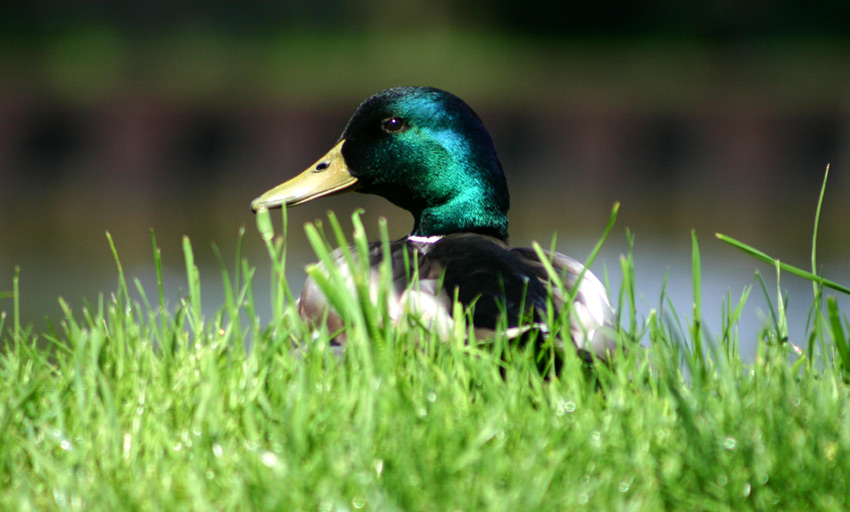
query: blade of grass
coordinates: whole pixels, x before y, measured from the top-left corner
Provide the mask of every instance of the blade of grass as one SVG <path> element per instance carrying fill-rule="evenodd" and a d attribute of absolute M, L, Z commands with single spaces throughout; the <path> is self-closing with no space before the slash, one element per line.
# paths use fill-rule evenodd
<path fill-rule="evenodd" d="M 157 244 L 154 230 L 152 228 L 150 232 L 154 258 L 154 262 L 156 274 L 159 306 L 164 312 L 165 309 L 165 302 L 163 286 L 162 263 L 161 251 Z M 163 330 L 165 330 L 166 326 L 163 322 Z"/>
<path fill-rule="evenodd" d="M 285 276 L 286 250 L 285 242 L 288 225 L 287 209 L 283 205 L 282 210 L 283 224 L 282 229 L 283 237 L 275 239 L 274 228 L 270 211 L 264 208 L 256 212 L 255 219 L 257 228 L 266 247 L 271 262 L 272 284 L 270 288 L 270 299 L 273 318 L 280 319 L 284 317 L 285 303 L 294 301 Z"/>
<path fill-rule="evenodd" d="M 737 336 L 733 341 L 731 332 L 734 326 L 737 326 L 740 321 L 743 310 L 748 300 L 750 292 L 752 291 L 752 285 L 748 285 L 744 289 L 733 312 L 731 309 L 731 292 L 727 293 L 727 313 L 726 324 L 724 329 L 723 340 L 727 345 L 727 349 L 737 351 Z M 727 352 L 730 358 L 731 358 L 731 352 Z"/>
<path fill-rule="evenodd" d="M 829 172 L 830 166 L 827 164 L 816 208 L 813 231 L 811 254 L 812 274 L 818 275 L 817 262 L 817 242 L 819 223 Z M 820 291 L 822 284 L 818 281 L 813 281 L 813 289 L 816 301 L 819 301 Z"/>
<path fill-rule="evenodd" d="M 191 315 L 190 320 L 193 325 L 196 336 L 196 341 L 200 339 L 203 329 L 201 302 L 200 281 L 199 270 L 194 261 L 194 256 L 190 239 L 184 235 L 182 240 L 187 276 L 187 283 L 189 291 L 189 298 Z"/>
<path fill-rule="evenodd" d="M 123 301 L 129 301 L 129 295 L 122 264 L 121 263 L 111 234 L 107 230 L 106 236 L 118 270 L 119 276 L 119 302 L 122 302 L 121 296 L 123 295 Z"/>
<path fill-rule="evenodd" d="M 821 284 L 825 287 L 850 295 L 850 288 L 826 279 L 812 273 L 786 263 L 782 262 L 778 259 L 774 258 L 755 248 L 726 235 L 716 232 L 715 236 L 720 240 L 727 243 L 757 259 L 771 265 L 777 265 L 782 270 L 802 278 Z"/>
<path fill-rule="evenodd" d="M 827 297 L 827 303 L 828 319 L 832 337 L 836 350 L 844 380 L 846 382 L 850 381 L 850 340 L 845 332 L 841 321 L 841 317 L 835 297 Z"/>
<path fill-rule="evenodd" d="M 158 301 L 158 314 L 160 321 L 157 327 L 158 331 L 159 341 L 161 348 L 166 355 L 166 368 L 168 369 L 175 347 L 175 337 L 168 334 L 169 333 L 166 303 L 164 293 L 164 283 L 162 271 L 162 259 L 161 250 L 157 243 L 154 230 L 152 228 L 150 231 L 157 285 Z"/>
<path fill-rule="evenodd" d="M 636 340 L 640 338 L 637 332 L 637 311 L 635 281 L 635 272 L 633 252 L 634 248 L 634 236 L 627 227 L 626 232 L 626 237 L 628 245 L 628 253 L 620 258 L 620 264 L 623 277 L 623 283 L 618 302 L 618 308 L 620 320 L 622 320 L 622 313 L 624 306 L 624 300 L 628 299 L 628 310 L 630 314 L 629 329 L 628 331 L 631 339 Z"/>
<path fill-rule="evenodd" d="M 240 312 L 240 307 L 241 303 L 236 296 L 235 288 L 238 292 L 238 282 L 232 284 L 224 259 L 216 244 L 212 244 L 212 248 L 221 268 L 222 283 L 224 291 L 225 308 L 230 319 L 230 323 L 229 328 L 231 328 L 234 336 L 244 345 L 244 342 L 241 325 Z"/>
<path fill-rule="evenodd" d="M 692 247 L 692 275 L 693 297 L 693 316 L 691 329 L 691 333 L 693 344 L 693 352 L 692 357 L 695 364 L 692 370 L 698 370 L 701 378 L 706 370 L 705 354 L 703 350 L 703 334 L 702 319 L 701 296 L 701 259 L 697 236 L 694 229 L 691 231 Z"/>
<path fill-rule="evenodd" d="M 320 223 L 307 223 L 305 227 L 305 233 L 312 248 L 318 259 L 318 263 L 310 265 L 305 269 L 309 278 L 313 280 L 328 300 L 329 304 L 337 311 L 342 319 L 356 324 L 360 318 L 357 309 L 354 305 L 348 286 L 340 268 L 336 264 L 336 259 L 334 255 Z M 343 255 L 348 247 L 344 246 Z"/>
<path fill-rule="evenodd" d="M 786 313 L 787 307 L 785 297 L 783 297 L 780 281 L 781 275 L 781 268 L 777 259 L 775 264 L 776 278 L 777 310 L 778 314 L 777 323 L 777 329 L 778 341 L 783 342 L 789 341 L 788 336 L 787 317 Z"/>
<path fill-rule="evenodd" d="M 14 296 L 13 305 L 13 340 L 17 343 L 21 343 L 20 304 L 19 279 L 20 273 L 20 266 L 15 266 L 15 274 L 13 278 L 13 298 Z"/>
<path fill-rule="evenodd" d="M 809 314 L 807 321 L 807 331 L 811 328 L 807 343 L 807 353 L 809 362 L 813 361 L 814 348 L 816 344 L 816 340 L 823 342 L 821 318 L 822 318 L 822 303 L 823 287 L 822 280 L 812 282 L 814 299 Z M 812 274 L 816 274 L 820 276 L 817 266 L 817 242 L 819 227 L 819 222 L 823 204 L 830 166 L 827 164 L 820 192 L 816 209 L 813 230 L 811 250 L 811 256 Z"/>

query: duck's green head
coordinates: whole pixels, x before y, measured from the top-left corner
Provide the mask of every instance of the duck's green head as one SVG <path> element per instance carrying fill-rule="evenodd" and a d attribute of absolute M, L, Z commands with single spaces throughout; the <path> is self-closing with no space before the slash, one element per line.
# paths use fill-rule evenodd
<path fill-rule="evenodd" d="M 506 239 L 509 198 L 506 182 L 491 137 L 474 111 L 459 98 L 439 89 L 424 87 L 399 87 L 382 91 L 363 102 L 354 114 L 334 148 L 303 173 L 257 198 L 252 204 L 253 210 L 300 204 L 322 196 L 354 190 L 379 195 L 414 214 L 415 223 L 412 235 L 425 236 L 443 235 L 459 232 L 476 232 Z"/>

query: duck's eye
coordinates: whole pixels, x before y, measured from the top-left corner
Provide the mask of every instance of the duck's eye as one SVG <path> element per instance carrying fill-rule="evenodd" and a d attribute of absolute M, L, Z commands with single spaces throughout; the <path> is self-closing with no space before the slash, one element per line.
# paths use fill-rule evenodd
<path fill-rule="evenodd" d="M 397 117 L 391 117 L 383 120 L 381 126 L 384 131 L 388 133 L 397 133 L 402 131 L 408 127 L 407 123 L 404 119 Z"/>

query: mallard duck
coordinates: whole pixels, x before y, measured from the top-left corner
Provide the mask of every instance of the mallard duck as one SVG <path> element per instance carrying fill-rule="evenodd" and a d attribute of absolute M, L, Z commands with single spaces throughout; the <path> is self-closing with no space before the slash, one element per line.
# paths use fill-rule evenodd
<path fill-rule="evenodd" d="M 445 91 L 428 87 L 396 87 L 379 92 L 365 100 L 356 110 L 334 147 L 303 173 L 266 192 L 252 202 L 252 210 L 297 205 L 325 196 L 351 191 L 376 194 L 410 212 L 415 220 L 411 234 L 391 244 L 390 251 L 394 288 L 389 311 L 394 319 L 405 306 L 411 308 L 440 330 L 450 322 L 454 294 L 465 307 L 474 304 L 472 318 L 475 328 L 481 332 L 496 330 L 501 315 L 506 315 L 508 336 L 520 336 L 529 324 L 546 335 L 545 322 L 550 279 L 535 249 L 508 247 L 509 195 L 506 180 L 492 140 L 478 115 L 461 99 Z M 579 353 L 587 358 L 592 351 L 598 359 L 609 359 L 617 347 L 612 336 L 615 316 L 602 283 L 578 261 L 560 253 L 544 253 L 569 290 L 577 286 L 571 318 L 570 339 Z M 344 326 L 315 282 L 307 279 L 299 303 L 300 315 L 314 322 L 326 321 L 331 332 L 337 332 Z M 370 261 L 374 269 L 383 258 L 379 241 L 370 245 Z M 414 292 L 406 281 L 414 261 L 418 266 L 419 283 Z M 557 308 L 564 307 L 565 296 L 558 290 L 551 290 Z"/>

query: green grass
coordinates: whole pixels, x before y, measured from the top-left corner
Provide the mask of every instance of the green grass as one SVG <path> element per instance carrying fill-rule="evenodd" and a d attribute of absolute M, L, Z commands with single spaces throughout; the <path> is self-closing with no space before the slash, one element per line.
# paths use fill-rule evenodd
<path fill-rule="evenodd" d="M 665 293 L 646 319 L 636 317 L 632 253 L 620 260 L 625 276 L 618 302 L 622 343 L 630 350 L 612 366 L 598 365 L 591 373 L 570 353 L 560 377 L 543 380 L 531 355 L 496 339 L 491 347 L 466 344 L 468 326 L 462 319 L 450 340 L 437 340 L 413 318 L 396 328 L 383 321 L 386 311 L 365 298 L 365 283 L 358 279 L 359 294 L 330 293 L 348 321 L 349 348 L 341 358 L 330 350 L 327 332 L 313 333 L 298 316 L 285 277 L 285 237 L 274 237 L 268 214 L 257 220 L 272 259 L 272 321 L 261 325 L 254 310 L 254 269 L 239 255 L 232 270 L 221 272 L 227 299 L 215 316 L 202 316 L 199 277 L 188 238 L 184 244 L 188 295 L 175 307 L 167 308 L 163 296 L 159 253 L 154 238 L 154 261 L 161 280 L 154 296 L 125 277 L 115 250 L 120 284 L 116 292 L 79 312 L 66 310 L 52 332 L 37 335 L 14 319 L 0 318 L 4 347 L 0 365 L 0 510 L 578 510 L 846 510 L 850 480 L 850 406 L 847 320 L 830 298 L 824 311 L 818 304 L 825 282 L 816 277 L 809 346 L 799 355 L 788 341 L 781 289 L 759 339 L 756 361 L 745 365 L 738 353 L 737 326 L 751 287 L 736 301 L 728 296 L 719 333 L 708 332 L 701 317 L 699 245 L 693 236 L 694 310 L 678 316 Z M 315 225 L 307 231 L 320 259 L 345 238 L 333 216 L 327 230 Z M 2 298 L 17 311 L 18 277 Z M 355 215 L 355 245 L 363 250 L 364 234 Z M 340 277 L 331 272 L 326 286 L 333 291 Z M 564 320 L 552 317 L 553 330 Z"/>

